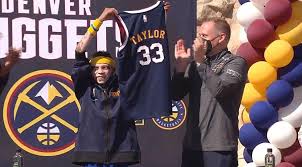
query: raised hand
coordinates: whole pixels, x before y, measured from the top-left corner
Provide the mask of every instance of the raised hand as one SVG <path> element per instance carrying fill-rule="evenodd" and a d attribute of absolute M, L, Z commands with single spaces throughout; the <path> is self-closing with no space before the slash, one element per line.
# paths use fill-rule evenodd
<path fill-rule="evenodd" d="M 10 47 L 8 53 L 6 53 L 7 56 L 5 57 L 4 62 L 5 66 L 9 66 L 8 67 L 12 66 L 17 63 L 20 57 L 21 51 L 21 49 L 11 48 Z"/>
<path fill-rule="evenodd" d="M 168 12 L 171 6 L 171 3 L 166 1 L 164 1 L 164 9 L 166 13 Z"/>
<path fill-rule="evenodd" d="M 199 63 L 202 63 L 205 59 L 206 47 L 206 40 L 204 40 L 204 39 L 200 37 L 196 37 L 194 41 L 194 43 L 192 47 L 193 49 L 194 56 L 194 60 Z"/>
<path fill-rule="evenodd" d="M 21 51 L 21 49 L 11 48 L 10 47 L 8 53 L 5 54 L 7 55 L 4 59 L 4 66 L 3 64 L 0 70 L 0 76 L 4 76 L 5 75 L 10 71 L 14 64 L 15 65 L 17 63 L 20 57 Z"/>
<path fill-rule="evenodd" d="M 184 45 L 184 41 L 185 40 L 181 39 L 180 40 L 179 39 L 175 45 L 175 53 L 176 65 L 177 63 L 176 68 L 176 70 L 179 72 L 184 72 L 191 59 L 191 50 L 190 48 L 186 49 Z"/>
<path fill-rule="evenodd" d="M 112 18 L 118 14 L 117 10 L 114 8 L 105 8 L 99 17 L 99 20 L 102 21 L 107 20 Z"/>

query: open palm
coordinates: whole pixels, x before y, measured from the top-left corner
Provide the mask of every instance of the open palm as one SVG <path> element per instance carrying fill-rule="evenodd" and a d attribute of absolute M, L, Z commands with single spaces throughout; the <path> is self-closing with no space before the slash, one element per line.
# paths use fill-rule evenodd
<path fill-rule="evenodd" d="M 180 41 L 179 39 L 175 45 L 175 57 L 177 61 L 187 61 L 185 62 L 189 61 L 189 60 L 191 56 L 191 52 L 190 48 L 186 49 L 184 45 L 184 42 L 181 38 Z"/>

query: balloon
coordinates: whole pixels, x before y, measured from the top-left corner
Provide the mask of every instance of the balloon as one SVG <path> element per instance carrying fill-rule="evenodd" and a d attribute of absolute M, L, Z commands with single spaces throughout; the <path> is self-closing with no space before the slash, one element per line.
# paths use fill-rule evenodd
<path fill-rule="evenodd" d="M 240 26 L 239 33 L 239 40 L 241 44 L 244 43 L 248 42 L 246 31 L 244 27 Z"/>
<path fill-rule="evenodd" d="M 273 145 L 269 143 L 262 143 L 258 145 L 254 148 L 254 149 L 252 153 L 252 158 L 254 163 L 258 166 L 264 166 L 265 164 L 265 157 L 268 148 L 272 148 L 273 151 L 271 152 L 274 154 L 275 158 L 275 165 L 279 164 L 281 161 L 281 153 L 278 148 L 277 148 Z"/>
<path fill-rule="evenodd" d="M 253 3 L 260 11 L 264 11 L 264 8 L 266 4 L 269 0 L 251 0 L 252 3 L 253 1 Z"/>
<path fill-rule="evenodd" d="M 255 87 L 260 88 L 267 88 L 271 83 L 277 79 L 277 72 L 275 68 L 267 62 L 263 61 L 260 61 L 253 64 L 248 71 L 248 78 L 251 84 L 252 83 Z"/>
<path fill-rule="evenodd" d="M 259 61 L 264 60 L 264 56 L 262 55 L 264 55 L 263 50 L 252 47 L 253 46 L 249 43 L 245 43 L 241 44 L 239 48 L 238 47 L 236 55 L 238 55 L 242 57 L 246 60 L 249 67 L 253 64 Z"/>
<path fill-rule="evenodd" d="M 298 167 L 300 167 L 302 163 L 302 149 L 298 141 L 297 141 L 289 148 L 281 150 L 283 158 L 283 161 L 290 163 Z"/>
<path fill-rule="evenodd" d="M 302 44 L 300 44 L 294 47 L 294 57 L 297 58 L 302 58 Z"/>
<path fill-rule="evenodd" d="M 302 129 L 301 129 L 301 126 L 297 133 L 298 133 L 298 141 L 301 147 L 302 146 Z M 301 125 L 302 126 L 302 125 Z M 297 130 L 297 129 L 296 130 Z"/>
<path fill-rule="evenodd" d="M 254 126 L 258 128 L 265 129 L 267 129 L 276 122 L 278 121 L 278 113 L 274 107 L 272 105 L 265 101 L 258 101 L 252 106 L 249 113 L 250 119 Z"/>
<path fill-rule="evenodd" d="M 247 164 L 246 163 L 245 167 L 257 167 L 255 163 L 252 162 Z"/>
<path fill-rule="evenodd" d="M 282 162 L 275 167 L 294 167 L 296 166 L 292 164 L 287 162 Z"/>
<path fill-rule="evenodd" d="M 285 75 L 280 78 L 283 79 L 289 82 L 294 86 L 298 86 L 302 84 L 302 72 L 301 74 L 302 67 L 302 63 L 299 63 L 292 71 Z"/>
<path fill-rule="evenodd" d="M 252 158 L 252 151 L 254 150 L 250 150 L 246 148 L 245 148 L 243 152 L 243 156 L 245 161 L 248 163 L 252 162 L 253 161 Z"/>
<path fill-rule="evenodd" d="M 285 121 L 289 123 L 296 128 L 300 128 L 300 127 L 302 123 L 302 87 L 296 87 L 298 88 L 294 88 L 294 97 L 290 105 L 287 106 L 279 109 L 279 120 L 281 120 Z"/>
<path fill-rule="evenodd" d="M 294 96 L 294 92 L 292 86 L 287 82 L 283 80 L 278 80 L 274 82 L 268 87 L 266 94 L 267 98 L 267 99 L 271 104 L 279 108 L 282 107 L 284 107 L 288 105 L 292 102 Z"/>
<path fill-rule="evenodd" d="M 267 137 L 270 143 L 277 147 L 281 149 L 288 148 L 294 144 L 297 139 L 297 133 L 295 129 L 292 125 L 287 122 L 283 121 L 278 121 L 280 122 L 277 122 L 270 127 L 267 133 Z M 282 135 L 280 135 L 280 132 L 282 132 Z"/>
<path fill-rule="evenodd" d="M 269 0 L 266 4 L 264 10 L 264 16 L 267 21 L 273 25 L 277 26 L 285 23 L 290 19 L 292 12 L 291 3 L 287 0 Z"/>
<path fill-rule="evenodd" d="M 247 36 L 248 40 L 251 44 L 253 46 L 257 48 L 264 48 L 266 47 L 277 38 L 274 28 L 270 23 L 263 19 L 256 19 L 248 26 L 247 31 Z"/>
<path fill-rule="evenodd" d="M 291 4 L 292 6 L 292 15 L 289 21 L 288 21 L 284 24 L 280 25 L 276 30 L 277 35 L 278 33 L 279 38 L 287 41 L 293 46 L 295 46 L 301 43 L 302 41 L 302 11 L 301 13 L 302 7 L 302 1 L 296 1 Z"/>
<path fill-rule="evenodd" d="M 294 51 L 292 47 L 287 41 L 281 40 L 275 40 L 267 47 L 264 53 L 265 60 L 273 66 L 278 68 L 283 67 L 289 64 L 293 58 L 294 55 Z"/>
<path fill-rule="evenodd" d="M 264 100 L 266 99 L 265 94 L 265 89 L 259 89 L 255 87 L 254 86 L 254 85 L 250 83 L 246 83 L 243 94 L 242 101 L 241 100 L 242 106 L 243 104 L 246 108 L 250 108 L 256 101 Z"/>
<path fill-rule="evenodd" d="M 249 114 L 246 108 L 245 108 L 242 113 L 242 120 L 244 124 L 252 122 L 251 121 L 249 117 Z"/>
<path fill-rule="evenodd" d="M 241 5 L 245 3 L 250 2 L 249 0 L 239 0 L 239 2 Z"/>
<path fill-rule="evenodd" d="M 282 68 L 278 69 L 278 78 L 279 78 L 288 82 L 294 87 L 296 87 L 302 84 L 302 72 L 301 74 L 302 68 L 302 60 L 300 59 L 293 59 L 290 64 Z"/>
<path fill-rule="evenodd" d="M 268 142 L 268 141 L 266 137 L 266 131 L 261 130 L 256 128 L 253 124 L 249 123 L 247 123 L 242 126 L 239 131 L 239 137 L 240 143 L 248 149 L 252 150 L 259 144 L 264 142 Z"/>
<path fill-rule="evenodd" d="M 246 2 L 238 8 L 237 15 L 237 19 L 240 25 L 246 28 L 252 23 L 250 22 L 252 22 L 257 19 L 261 19 L 265 17 L 263 15 L 259 9 L 254 6 L 252 2 Z"/>

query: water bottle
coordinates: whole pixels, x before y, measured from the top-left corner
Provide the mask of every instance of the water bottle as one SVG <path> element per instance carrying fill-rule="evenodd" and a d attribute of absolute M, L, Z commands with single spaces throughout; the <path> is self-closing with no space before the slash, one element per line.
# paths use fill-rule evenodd
<path fill-rule="evenodd" d="M 275 157 L 272 153 L 272 148 L 268 148 L 267 150 L 267 154 L 265 156 L 265 167 L 275 167 Z"/>
<path fill-rule="evenodd" d="M 13 167 L 23 167 L 23 157 L 21 153 L 21 149 L 17 149 L 15 155 L 13 157 Z"/>

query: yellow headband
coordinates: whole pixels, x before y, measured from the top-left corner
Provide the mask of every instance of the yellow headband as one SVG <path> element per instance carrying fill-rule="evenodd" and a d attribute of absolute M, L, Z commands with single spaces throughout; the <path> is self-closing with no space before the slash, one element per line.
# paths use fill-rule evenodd
<path fill-rule="evenodd" d="M 109 57 L 100 56 L 92 58 L 89 62 L 92 66 L 95 66 L 97 64 L 108 64 L 115 68 L 116 68 L 116 64 L 114 60 L 111 58 Z"/>

